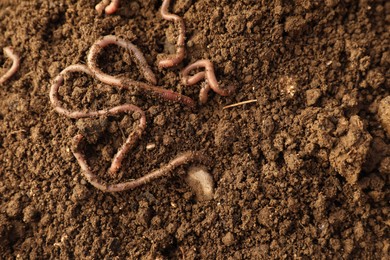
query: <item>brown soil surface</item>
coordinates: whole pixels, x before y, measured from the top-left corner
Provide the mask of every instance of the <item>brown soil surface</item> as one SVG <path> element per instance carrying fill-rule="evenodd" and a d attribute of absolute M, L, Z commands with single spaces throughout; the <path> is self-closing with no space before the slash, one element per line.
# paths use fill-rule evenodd
<path fill-rule="evenodd" d="M 383 0 L 268 1 L 250 0 L 177 0 L 169 7 L 172 12 L 185 18 L 188 55 L 178 68 L 159 69 L 156 64 L 159 54 L 175 51 L 176 31 L 172 22 L 163 20 L 159 12 L 161 0 L 123 0 L 120 10 L 112 16 L 98 15 L 94 9 L 97 0 L 18 1 L 4 0 L 0 3 L 0 47 L 11 46 L 21 55 L 21 66 L 17 73 L 0 87 L 0 258 L 118 258 L 209 259 L 320 258 L 389 259 L 389 229 L 390 123 L 389 118 L 390 2 Z M 79 120 L 69 119 L 55 112 L 49 100 L 49 90 L 55 76 L 69 65 L 86 62 L 87 51 L 97 39 L 112 33 L 132 42 L 142 50 L 158 79 L 158 85 L 174 90 L 197 100 L 201 84 L 186 88 L 180 82 L 180 68 L 201 58 L 209 58 L 214 64 L 217 77 L 223 86 L 234 84 L 238 88 L 232 96 L 223 97 L 211 92 L 208 102 L 194 109 L 106 85 L 89 76 L 78 73 L 69 74 L 60 92 L 65 107 L 76 109 L 103 109 L 126 103 L 133 103 L 146 111 L 147 128 L 137 145 L 126 158 L 117 177 L 105 175 L 112 157 L 138 121 L 134 116 L 119 116 Z M 169 177 L 156 180 L 135 190 L 118 193 L 103 193 L 88 183 L 72 153 L 72 137 L 79 132 L 89 136 L 83 147 L 93 171 L 107 182 L 114 183 L 139 177 L 167 163 L 182 151 L 200 151 L 211 158 L 207 167 L 214 179 L 215 193 L 212 200 L 200 202 L 185 181 L 188 165 L 175 169 Z M 144 81 L 131 58 L 123 49 L 109 45 L 98 58 L 104 72 Z M 0 52 L 0 76 L 11 66 L 11 61 Z M 223 110 L 224 105 L 257 98 L 254 103 Z"/>

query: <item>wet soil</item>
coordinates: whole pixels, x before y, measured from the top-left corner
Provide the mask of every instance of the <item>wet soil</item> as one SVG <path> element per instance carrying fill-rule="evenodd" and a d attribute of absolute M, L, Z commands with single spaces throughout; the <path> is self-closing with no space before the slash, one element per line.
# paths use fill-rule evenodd
<path fill-rule="evenodd" d="M 305 258 L 389 259 L 389 235 L 390 128 L 389 71 L 390 55 L 389 42 L 390 2 L 378 0 L 275 1 L 177 0 L 171 5 L 172 12 L 184 17 L 187 30 L 187 57 L 177 68 L 159 69 L 156 64 L 159 54 L 175 52 L 176 30 L 172 22 L 163 20 L 159 12 L 161 1 L 123 0 L 120 10 L 112 16 L 98 15 L 94 9 L 97 0 L 26 1 L 0 1 L 0 47 L 11 46 L 21 55 L 21 66 L 17 73 L 0 87 L 0 259 L 65 258 L 226 259 Z M 180 68 L 197 60 L 207 58 L 213 62 L 217 77 L 223 86 L 234 84 L 237 88 L 233 95 L 225 97 L 210 92 L 209 102 L 194 109 L 106 85 L 85 74 L 70 73 L 59 93 L 68 109 L 105 109 L 125 103 L 135 104 L 146 112 L 147 128 L 137 145 L 126 158 L 118 175 L 109 177 L 106 173 L 113 155 L 136 125 L 138 119 L 130 115 L 77 120 L 67 118 L 55 112 L 49 101 L 49 90 L 55 76 L 70 64 L 85 64 L 88 50 L 97 39 L 110 33 L 130 41 L 141 49 L 158 80 L 158 85 L 181 93 L 197 100 L 201 84 L 185 88 L 180 81 Z M 111 183 L 134 179 L 160 167 L 183 151 L 200 151 L 212 160 L 206 167 L 213 176 L 215 191 L 212 200 L 200 201 L 185 181 L 188 165 L 175 169 L 171 175 L 131 191 L 119 193 L 103 193 L 88 183 L 72 153 L 72 137 L 80 132 L 88 137 L 83 148 L 94 173 Z M 122 49 L 109 45 L 98 58 L 104 72 L 144 81 L 130 55 Z M 11 66 L 11 61 L 0 52 L 0 76 Z M 227 105 L 253 99 L 258 102 L 222 110 Z"/>

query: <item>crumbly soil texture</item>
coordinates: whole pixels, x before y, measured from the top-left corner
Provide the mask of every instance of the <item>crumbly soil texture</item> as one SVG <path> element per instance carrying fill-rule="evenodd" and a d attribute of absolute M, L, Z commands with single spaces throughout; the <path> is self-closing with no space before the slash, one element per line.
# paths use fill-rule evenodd
<path fill-rule="evenodd" d="M 0 2 L 0 47 L 12 46 L 21 57 L 21 66 L 15 75 L 0 86 L 0 258 L 79 259 L 119 258 L 124 259 L 337 259 L 389 259 L 390 100 L 389 96 L 390 30 L 390 2 L 383 0 L 268 1 L 260 0 L 172 0 L 169 11 L 184 18 L 186 27 L 186 58 L 175 68 L 161 69 L 156 64 L 161 55 L 175 53 L 178 27 L 173 22 L 162 19 L 160 12 L 161 0 L 122 0 L 120 9 L 113 15 L 99 15 L 94 8 L 99 1 L 75 0 L 42 1 L 4 0 Z M 139 122 L 137 114 L 122 115 L 74 120 L 55 112 L 49 100 L 49 91 L 55 77 L 70 64 L 86 64 L 88 51 L 94 42 L 106 35 L 114 35 L 133 43 L 141 50 L 156 76 L 159 86 L 187 95 L 197 101 L 203 83 L 184 87 L 180 74 L 181 68 L 200 59 L 211 59 L 221 87 L 236 86 L 235 93 L 225 97 L 210 91 L 208 102 L 191 109 L 179 103 L 168 102 L 148 94 L 107 85 L 86 74 L 68 73 L 59 92 L 61 104 L 69 110 L 91 110 L 108 109 L 125 103 L 137 105 L 145 111 L 147 122 L 146 130 L 126 157 L 116 175 L 107 174 L 113 156 Z M 214 180 L 214 191 L 211 199 L 201 201 L 185 180 L 191 164 L 179 166 L 167 176 L 135 189 L 118 193 L 105 193 L 93 187 L 86 179 L 72 152 L 75 148 L 71 138 L 80 133 L 86 137 L 81 146 L 92 172 L 107 183 L 117 183 L 138 178 L 166 164 L 182 152 L 199 151 L 210 159 L 203 163 Z M 98 55 L 98 64 L 105 73 L 145 82 L 131 54 L 116 45 L 109 45 Z M 13 62 L 0 51 L 0 75 L 4 74 Z M 253 103 L 222 109 L 228 105 L 255 99 Z"/>

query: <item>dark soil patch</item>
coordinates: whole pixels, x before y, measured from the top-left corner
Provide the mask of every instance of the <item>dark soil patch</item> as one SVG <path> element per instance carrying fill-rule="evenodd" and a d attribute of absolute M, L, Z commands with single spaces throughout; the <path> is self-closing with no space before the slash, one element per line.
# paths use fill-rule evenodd
<path fill-rule="evenodd" d="M 208 103 L 193 110 L 174 104 L 107 86 L 86 75 L 71 73 L 60 93 L 69 108 L 103 109 L 126 103 L 135 104 L 146 111 L 147 129 L 137 146 L 126 159 L 118 176 L 108 177 L 105 173 L 115 152 L 137 122 L 129 115 L 77 122 L 53 112 L 48 95 L 52 80 L 63 69 L 72 64 L 85 63 L 87 53 L 93 42 L 105 35 L 114 34 L 132 42 L 142 50 L 158 79 L 158 84 L 197 99 L 200 86 L 184 87 L 180 80 L 180 68 L 160 69 L 156 66 L 158 54 L 167 52 L 175 41 L 173 24 L 162 19 L 159 13 L 161 1 L 126 0 L 116 15 L 98 16 L 94 9 L 96 1 L 79 0 L 37 1 L 15 1 L 0 1 L 0 47 L 13 46 L 22 58 L 20 70 L 0 88 L 0 258 L 120 258 L 213 259 L 318 258 L 385 259 L 389 257 L 389 224 L 390 128 L 389 124 L 390 2 L 378 0 L 274 1 L 242 0 L 238 1 L 176 0 L 170 10 L 184 18 L 187 28 L 187 56 L 182 66 L 203 58 L 211 58 L 221 84 L 236 84 L 237 92 L 228 98 L 211 93 Z M 101 192 L 86 182 L 72 153 L 72 137 L 79 132 L 91 135 L 85 147 L 92 170 L 107 181 L 117 182 L 138 177 L 168 162 L 181 152 L 191 150 L 201 151 L 212 159 L 208 168 L 215 181 L 215 197 L 209 201 L 197 201 L 194 193 L 184 181 L 188 167 L 180 167 L 168 178 L 160 179 L 133 191 L 111 194 Z M 130 57 L 121 49 L 110 46 L 98 60 L 109 74 L 122 74 L 137 80 L 143 80 Z M 223 110 L 222 106 L 257 98 L 256 103 Z M 11 65 L 10 61 L 0 52 L 0 76 Z"/>

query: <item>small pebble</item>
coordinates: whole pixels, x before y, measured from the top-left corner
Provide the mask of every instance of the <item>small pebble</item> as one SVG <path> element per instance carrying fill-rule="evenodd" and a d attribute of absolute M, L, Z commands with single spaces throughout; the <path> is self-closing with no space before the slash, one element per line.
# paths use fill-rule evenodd
<path fill-rule="evenodd" d="M 146 145 L 146 150 L 151 150 L 155 148 L 157 146 L 153 143 L 150 143 Z"/>
<path fill-rule="evenodd" d="M 214 194 L 214 184 L 212 176 L 208 173 L 204 167 L 200 166 L 190 167 L 188 174 L 186 178 L 187 183 L 195 193 L 196 197 L 198 201 L 205 201 L 210 200 L 213 198 Z"/>
<path fill-rule="evenodd" d="M 30 205 L 25 208 L 24 207 L 23 214 L 23 221 L 26 223 L 33 222 L 36 218 L 38 214 L 38 212 L 35 208 L 34 206 Z"/>
<path fill-rule="evenodd" d="M 230 232 L 228 232 L 222 239 L 223 244 L 227 246 L 232 246 L 234 243 L 234 237 L 232 233 Z"/>

